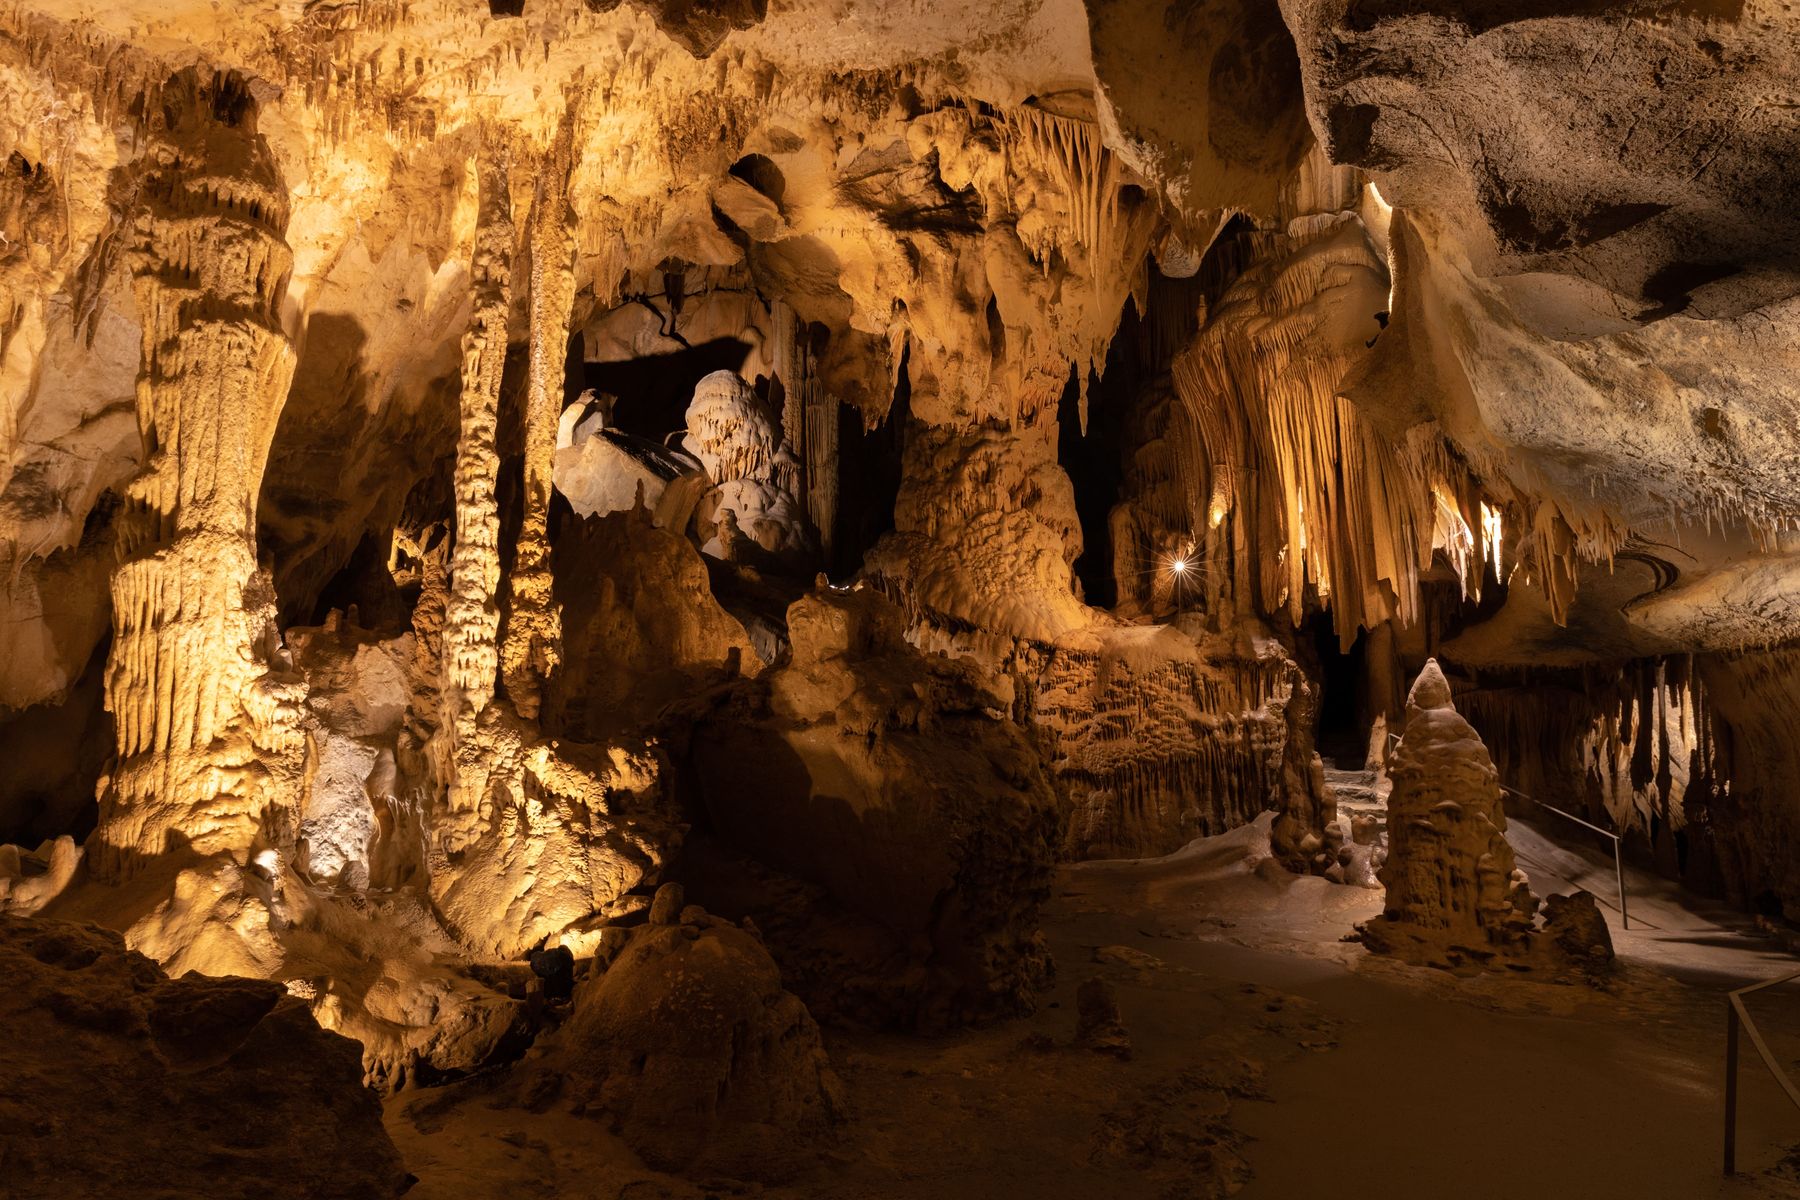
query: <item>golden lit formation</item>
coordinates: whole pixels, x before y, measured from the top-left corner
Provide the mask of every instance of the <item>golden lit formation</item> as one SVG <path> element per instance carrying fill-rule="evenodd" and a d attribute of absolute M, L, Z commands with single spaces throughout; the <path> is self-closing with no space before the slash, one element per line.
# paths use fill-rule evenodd
<path fill-rule="evenodd" d="M 1776 1010 L 1799 946 L 1800 322 L 1791 97 L 1800 92 L 1800 18 L 1781 5 L 1119 0 L 356 0 L 346 3 L 43 0 L 0 12 L 0 1019 L 0 1195 L 18 1196 L 514 1197 L 1302 1197 L 1340 1177 L 1377 1196 L 1783 1196 L 1791 1186 L 1793 1036 Z"/>

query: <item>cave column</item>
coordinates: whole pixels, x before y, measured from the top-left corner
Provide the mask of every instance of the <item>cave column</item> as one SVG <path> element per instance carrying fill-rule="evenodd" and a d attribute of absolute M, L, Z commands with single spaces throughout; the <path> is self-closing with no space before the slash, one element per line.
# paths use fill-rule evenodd
<path fill-rule="evenodd" d="M 831 562 L 838 501 L 838 403 L 819 380 L 805 324 L 786 303 L 778 298 L 771 302 L 771 322 L 773 330 L 773 368 L 784 389 L 782 420 L 785 443 L 794 450 L 802 473 L 795 490 L 803 499 L 826 564 Z"/>
<path fill-rule="evenodd" d="M 454 477 L 456 532 L 450 566 L 443 641 L 442 706 L 444 729 L 453 751 L 473 745 L 479 717 L 493 699 L 499 659 L 497 644 L 499 621 L 496 593 L 500 579 L 499 524 L 496 485 L 499 457 L 496 443 L 500 387 L 506 352 L 514 235 L 507 170 L 485 150 L 478 168 L 478 218 L 471 269 L 473 312 L 464 338 L 459 432 Z M 471 809 L 480 798 L 463 795 L 461 772 L 452 769 L 448 787 L 452 811 Z"/>
<path fill-rule="evenodd" d="M 272 588 L 257 568 L 255 509 L 270 446 L 294 370 L 295 352 L 277 317 L 293 258 L 285 241 L 287 198 L 266 143 L 255 130 L 255 103 L 236 74 L 203 75 L 188 68 L 145 100 L 148 148 L 136 170 L 129 259 L 143 328 L 137 403 L 145 469 L 126 486 L 117 565 L 111 580 L 114 639 L 106 673 L 107 702 L 117 726 L 118 765 L 102 793 L 98 829 L 89 844 L 90 867 L 99 878 L 121 878 L 145 859 L 186 847 L 200 854 L 247 854 L 261 838 L 278 842 L 291 832 L 293 789 L 280 786 L 284 755 L 298 746 L 290 693 L 267 669 L 274 617 Z"/>
<path fill-rule="evenodd" d="M 523 442 L 524 462 L 523 510 L 501 649 L 501 671 L 509 699 L 520 716 L 534 719 L 540 709 L 542 686 L 560 659 L 560 614 L 554 599 L 548 524 L 557 430 L 564 392 L 564 376 L 575 288 L 575 239 L 568 193 L 571 164 L 571 122 L 565 119 L 538 173 L 528 232 L 530 261 L 528 380 Z"/>

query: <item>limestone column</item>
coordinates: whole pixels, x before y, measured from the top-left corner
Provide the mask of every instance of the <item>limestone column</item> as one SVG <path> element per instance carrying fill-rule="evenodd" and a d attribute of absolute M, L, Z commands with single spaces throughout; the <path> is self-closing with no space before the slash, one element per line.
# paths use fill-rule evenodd
<path fill-rule="evenodd" d="M 117 566 L 111 582 L 114 639 L 106 675 L 107 703 L 117 722 L 118 764 L 102 795 L 98 829 L 88 845 L 90 866 L 100 878 L 121 878 L 146 859 L 180 849 L 245 856 L 260 838 L 279 843 L 292 834 L 294 791 L 279 784 L 281 754 L 297 744 L 286 692 L 267 670 L 273 627 L 273 592 L 256 564 L 255 511 L 267 457 L 293 372 L 296 354 L 277 317 L 291 267 L 286 193 L 265 140 L 256 132 L 256 104 L 240 76 L 188 68 L 145 99 L 147 148 L 134 169 L 129 257 L 143 330 L 137 407 L 145 468 L 126 487 Z"/>
<path fill-rule="evenodd" d="M 478 171 L 478 224 L 470 274 L 474 305 L 469 330 L 464 334 L 459 433 L 454 478 L 456 528 L 445 617 L 442 688 L 445 726 L 453 745 L 471 742 L 479 715 L 493 699 L 499 659 L 497 644 L 499 617 L 496 594 L 500 578 L 499 525 L 496 485 L 499 458 L 496 443 L 500 384 L 506 355 L 514 233 L 507 173 L 485 150 Z M 452 808 L 459 807 L 455 781 L 451 786 Z"/>
<path fill-rule="evenodd" d="M 575 284 L 575 240 L 568 194 L 571 159 L 571 123 L 565 120 L 539 172 L 529 222 L 530 273 L 528 386 L 524 426 L 524 501 L 502 643 L 502 676 L 514 708 L 521 717 L 534 720 L 540 708 L 542 686 L 560 659 L 560 614 L 555 604 L 547 523 Z"/>

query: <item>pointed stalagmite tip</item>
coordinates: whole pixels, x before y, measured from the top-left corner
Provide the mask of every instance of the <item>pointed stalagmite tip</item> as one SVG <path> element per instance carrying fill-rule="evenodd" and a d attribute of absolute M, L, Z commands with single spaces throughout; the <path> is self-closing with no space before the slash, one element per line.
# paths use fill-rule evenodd
<path fill-rule="evenodd" d="M 1407 705 L 1409 709 L 1432 709 L 1453 707 L 1451 692 L 1447 681 L 1434 658 L 1428 660 L 1415 681 L 1408 696 Z"/>

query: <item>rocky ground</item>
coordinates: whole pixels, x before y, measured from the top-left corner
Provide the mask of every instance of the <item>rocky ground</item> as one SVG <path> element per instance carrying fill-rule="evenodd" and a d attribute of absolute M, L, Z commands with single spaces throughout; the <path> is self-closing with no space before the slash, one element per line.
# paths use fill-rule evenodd
<path fill-rule="evenodd" d="M 552 1105 L 532 1113 L 529 1100 L 495 1079 L 397 1095 L 387 1105 L 387 1127 L 419 1180 L 416 1198 L 541 1194 L 679 1198 L 749 1194 L 785 1197 L 1294 1197 L 1352 1178 L 1358 1191 L 1387 1196 L 1777 1197 L 1799 1195 L 1780 1162 L 1800 1126 L 1760 1067 L 1745 1070 L 1738 1179 L 1722 1180 L 1718 1170 L 1723 986 L 1784 970 L 1793 960 L 1772 943 L 1686 907 L 1635 873 L 1636 929 L 1615 932 L 1622 962 L 1617 977 L 1599 990 L 1494 975 L 1463 977 L 1377 959 L 1341 936 L 1379 910 L 1381 893 L 1287 875 L 1269 864 L 1263 822 L 1160 859 L 1095 863 L 1063 869 L 1046 923 L 1058 975 L 1033 1016 L 937 1039 L 828 1032 L 827 1048 L 845 1087 L 848 1117 L 813 1169 L 779 1188 L 672 1177 L 647 1170 L 603 1124 Z M 1515 821 L 1512 835 L 1547 892 L 1601 866 Z M 1078 1045 L 1078 990 L 1098 978 L 1112 994 L 1128 1050 L 1101 1036 Z M 1775 1044 L 1800 1046 L 1800 1022 L 1785 1018 L 1778 993 L 1757 1010 Z"/>

